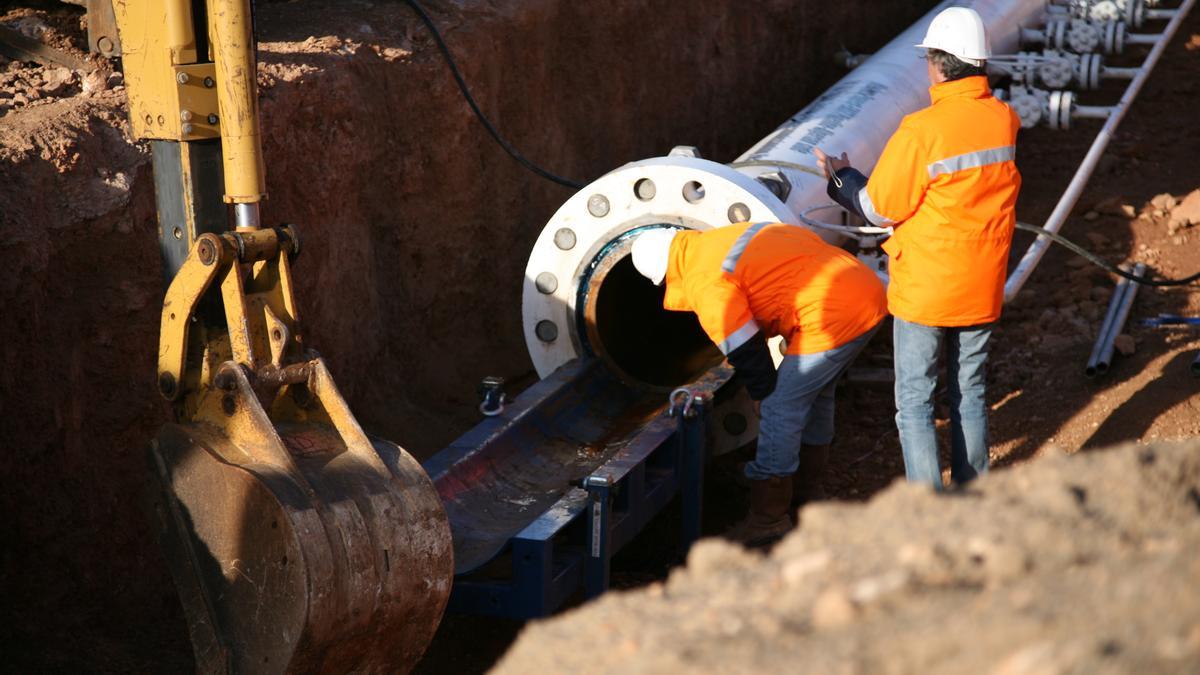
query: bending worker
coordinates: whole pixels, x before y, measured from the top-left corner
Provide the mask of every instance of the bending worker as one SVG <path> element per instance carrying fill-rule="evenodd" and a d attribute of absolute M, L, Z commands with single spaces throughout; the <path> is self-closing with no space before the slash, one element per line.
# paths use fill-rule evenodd
<path fill-rule="evenodd" d="M 884 287 L 872 271 L 848 253 L 827 244 L 807 229 L 779 223 L 744 223 L 701 232 L 660 228 L 641 233 L 632 244 L 633 264 L 640 273 L 657 285 L 665 283 L 664 309 L 695 312 L 704 331 L 716 343 L 742 378 L 761 418 L 756 457 L 743 469 L 751 487 L 749 514 L 727 536 L 748 544 L 764 543 L 785 533 L 792 527 L 790 515 L 794 491 L 799 497 L 816 490 L 826 463 L 834 429 L 834 391 L 837 380 L 886 315 Z M 782 335 L 788 347 L 778 374 L 768 349 L 767 338 Z"/>
<path fill-rule="evenodd" d="M 883 246 L 890 259 L 888 305 L 894 321 L 896 419 L 908 480 L 943 486 L 933 419 L 938 354 L 945 343 L 951 415 L 951 479 L 957 483 L 967 482 L 988 469 L 987 409 L 985 399 L 985 367 L 992 328 L 1000 315 L 1020 177 L 1014 161 L 1018 118 L 1007 105 L 993 98 L 984 72 L 989 50 L 983 22 L 973 9 L 952 7 L 936 15 L 920 47 L 925 48 L 932 106 L 905 117 L 885 148 L 869 179 L 853 168 L 845 154 L 835 159 L 816 149 L 818 163 L 830 179 L 828 192 L 839 204 L 877 226 L 895 226 L 895 233 Z"/>

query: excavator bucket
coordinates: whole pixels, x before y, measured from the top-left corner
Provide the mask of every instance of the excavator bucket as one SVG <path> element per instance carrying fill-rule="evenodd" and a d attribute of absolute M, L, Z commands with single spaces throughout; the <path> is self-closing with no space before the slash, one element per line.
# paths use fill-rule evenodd
<path fill-rule="evenodd" d="M 451 533 L 438 493 L 418 463 L 397 445 L 369 438 L 358 425 L 321 358 L 303 342 L 290 268 L 301 247 L 294 226 L 262 227 L 259 204 L 267 194 L 258 124 L 253 19 L 250 0 L 125 0 L 112 5 L 119 28 L 133 135 L 152 142 L 164 264 L 170 282 L 162 305 L 157 385 L 175 420 L 162 428 L 150 448 L 153 520 L 181 597 L 200 673 L 389 673 L 410 671 L 431 640 L 448 599 L 453 571 Z"/>
<path fill-rule="evenodd" d="M 222 365 L 220 386 L 204 396 L 198 421 L 165 425 L 151 445 L 153 519 L 183 603 L 199 673 L 340 672 L 406 672 L 417 662 L 435 632 L 449 594 L 453 569 L 448 522 L 436 491 L 420 465 L 403 449 L 385 441 L 368 439 L 350 415 L 320 359 L 316 359 L 304 383 L 291 386 L 283 401 L 309 412 L 310 422 L 273 424 L 256 397 L 245 370 L 230 362 Z"/>

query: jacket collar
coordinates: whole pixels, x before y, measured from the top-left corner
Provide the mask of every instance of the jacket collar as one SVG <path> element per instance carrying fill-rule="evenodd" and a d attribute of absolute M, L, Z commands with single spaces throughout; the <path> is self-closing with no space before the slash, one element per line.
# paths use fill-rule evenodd
<path fill-rule="evenodd" d="M 981 98 L 992 94 L 986 76 L 978 75 L 933 85 L 929 90 L 932 104 L 936 104 L 940 101 L 949 97 L 962 96 L 974 98 Z"/>

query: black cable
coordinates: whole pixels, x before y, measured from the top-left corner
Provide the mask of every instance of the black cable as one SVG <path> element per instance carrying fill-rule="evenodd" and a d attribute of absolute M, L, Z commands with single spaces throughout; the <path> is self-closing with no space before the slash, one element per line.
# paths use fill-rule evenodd
<path fill-rule="evenodd" d="M 1130 280 L 1146 286 L 1164 287 L 1190 285 L 1200 279 L 1200 272 L 1181 279 L 1170 279 L 1156 280 L 1145 277 L 1138 276 L 1126 271 L 1107 261 L 1060 235 L 1040 227 L 1017 221 L 1016 228 L 1046 237 L 1108 271 Z"/>
<path fill-rule="evenodd" d="M 429 16 L 416 0 L 404 0 L 414 10 L 431 33 L 453 75 L 464 98 L 478 119 L 495 141 L 516 161 L 538 175 L 565 187 L 581 190 L 585 185 L 554 174 L 531 162 L 502 137 L 479 107 L 471 94 L 445 41 Z"/>

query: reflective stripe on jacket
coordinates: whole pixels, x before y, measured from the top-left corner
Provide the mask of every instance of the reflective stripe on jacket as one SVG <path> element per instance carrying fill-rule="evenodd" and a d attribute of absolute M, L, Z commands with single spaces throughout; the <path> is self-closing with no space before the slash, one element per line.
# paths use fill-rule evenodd
<path fill-rule="evenodd" d="M 847 252 L 826 243 L 805 228 L 777 223 L 745 223 L 703 231 L 682 231 L 672 240 L 665 282 L 664 309 L 695 312 L 703 329 L 727 356 L 761 330 L 765 338 L 781 334 L 787 342 L 787 354 L 806 354 L 828 350 L 850 342 L 878 324 L 886 315 L 886 302 L 883 285 L 871 270 Z"/>
<path fill-rule="evenodd" d="M 1015 223 L 1015 205 L 1021 181 L 1014 159 L 1019 120 L 1007 105 L 994 98 L 983 75 L 934 85 L 930 90 L 932 106 L 905 117 L 885 148 L 858 201 L 866 218 L 876 225 L 896 225 L 895 234 L 882 246 L 890 257 L 889 312 L 903 320 L 933 326 L 965 326 L 993 322 L 1000 316 L 1008 255 Z"/>

